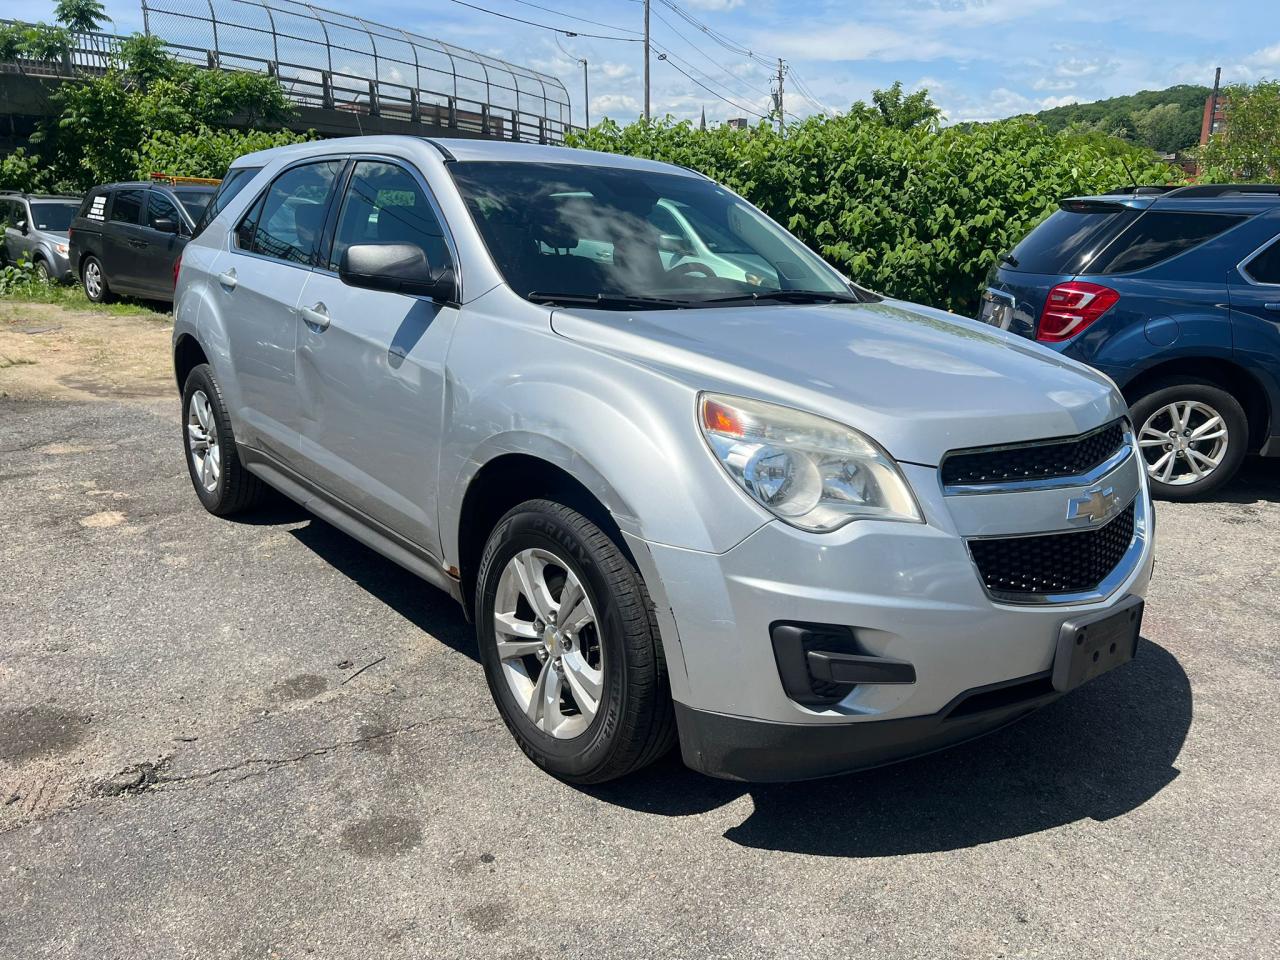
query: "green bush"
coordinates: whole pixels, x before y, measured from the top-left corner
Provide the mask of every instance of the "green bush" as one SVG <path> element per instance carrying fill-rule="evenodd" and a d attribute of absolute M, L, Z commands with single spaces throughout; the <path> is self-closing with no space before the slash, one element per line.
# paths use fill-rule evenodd
<path fill-rule="evenodd" d="M 135 175 L 144 178 L 154 171 L 184 176 L 209 177 L 222 177 L 233 160 L 247 153 L 314 139 L 311 134 L 296 134 L 289 131 L 253 131 L 215 130 L 205 127 L 193 132 L 162 131 L 146 140 L 139 151 Z"/>
<path fill-rule="evenodd" d="M 1062 135 L 1023 119 L 934 131 L 928 123 L 900 129 L 856 108 L 847 117 L 813 117 L 780 133 L 765 124 L 746 131 L 721 127 L 701 131 L 689 122 L 639 122 L 623 127 L 611 121 L 572 136 L 570 145 L 661 160 L 690 167 L 722 182 L 764 210 L 855 281 L 887 294 L 973 315 L 981 285 L 1000 252 L 1010 249 L 1064 197 L 1108 190 L 1130 182 L 1129 171 L 1142 183 L 1165 183 L 1180 179 L 1180 173 L 1158 162 L 1153 153 L 1100 134 Z"/>

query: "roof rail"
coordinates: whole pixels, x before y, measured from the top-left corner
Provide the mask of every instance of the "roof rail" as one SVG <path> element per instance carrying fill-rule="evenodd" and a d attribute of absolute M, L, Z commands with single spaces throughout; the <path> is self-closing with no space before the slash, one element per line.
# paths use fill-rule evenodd
<path fill-rule="evenodd" d="M 1157 195 L 1164 194 L 1180 188 L 1170 185 L 1131 185 L 1107 191 L 1104 195 L 1127 195 L 1131 196 L 1142 195 Z"/>
<path fill-rule="evenodd" d="M 173 175 L 160 172 L 152 172 L 148 178 L 153 182 L 158 182 L 170 185 L 195 185 L 216 186 L 220 184 L 221 180 L 217 178 L 208 178 Z"/>
<path fill-rule="evenodd" d="M 1280 196 L 1280 184 L 1203 184 L 1182 187 L 1172 191 L 1167 195 L 1181 198 L 1209 198 L 1239 196 Z"/>

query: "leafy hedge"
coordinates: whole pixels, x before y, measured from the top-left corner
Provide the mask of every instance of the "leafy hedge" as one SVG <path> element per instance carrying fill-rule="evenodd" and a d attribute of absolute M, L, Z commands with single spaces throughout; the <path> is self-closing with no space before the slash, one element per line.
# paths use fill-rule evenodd
<path fill-rule="evenodd" d="M 1066 197 L 1108 190 L 1131 182 L 1126 165 L 1140 183 L 1164 183 L 1180 179 L 1180 173 L 1158 162 L 1153 153 L 1102 135 L 1055 135 L 1033 121 L 1017 120 L 934 131 L 926 125 L 901 130 L 856 111 L 837 118 L 813 117 L 780 133 L 763 124 L 749 131 L 720 127 L 701 131 L 688 122 L 639 122 L 623 127 L 609 120 L 571 138 L 570 145 L 662 160 L 693 168 L 730 187 L 770 214 L 839 269 L 866 286 L 896 296 L 973 315 L 982 282 L 1000 252 L 1009 249 Z"/>

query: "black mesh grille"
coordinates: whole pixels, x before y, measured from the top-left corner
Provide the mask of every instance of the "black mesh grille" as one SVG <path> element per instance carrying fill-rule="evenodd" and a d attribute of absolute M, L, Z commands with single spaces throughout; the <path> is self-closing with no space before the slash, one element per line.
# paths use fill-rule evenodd
<path fill-rule="evenodd" d="M 942 482 L 948 486 L 995 483 L 1077 476 L 1101 464 L 1116 452 L 1124 444 L 1124 432 L 1121 420 L 1099 430 L 1082 436 L 1037 442 L 997 449 L 962 451 L 947 455 L 942 467 Z"/>
<path fill-rule="evenodd" d="M 1023 537 L 976 539 L 969 542 L 972 555 L 987 589 L 995 594 L 1058 594 L 1092 590 L 1117 566 L 1131 543 L 1134 532 L 1134 503 L 1129 508 L 1098 529 Z"/>

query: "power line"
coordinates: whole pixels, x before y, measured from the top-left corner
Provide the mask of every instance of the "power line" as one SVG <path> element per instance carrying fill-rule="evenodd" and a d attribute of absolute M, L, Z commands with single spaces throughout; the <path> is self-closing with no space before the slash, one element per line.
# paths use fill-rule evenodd
<path fill-rule="evenodd" d="M 747 57 L 765 66 L 772 68 L 774 64 L 771 59 L 762 56 L 741 45 L 715 30 L 689 13 L 673 0 L 658 0 L 663 4 L 696 29 L 703 33 L 721 46 L 739 55 Z"/>
<path fill-rule="evenodd" d="M 739 110 L 761 119 L 768 119 L 767 116 L 734 101 L 715 91 L 681 68 L 665 54 L 661 59 L 665 60 L 671 67 L 708 93 L 725 102 Z"/>
<path fill-rule="evenodd" d="M 813 94 L 812 89 L 793 69 L 788 73 L 793 83 L 802 96 L 821 111 L 825 113 L 830 114 L 835 112 Z"/>
<path fill-rule="evenodd" d="M 462 0 L 450 0 L 452 3 L 504 19 L 570 36 L 576 36 L 624 42 L 642 42 L 641 37 L 623 37 L 570 30 L 563 27 L 553 26 L 505 14 Z"/>
<path fill-rule="evenodd" d="M 735 74 L 690 39 L 680 32 L 680 28 L 674 25 L 659 13 L 655 11 L 654 16 L 669 29 L 690 48 L 745 90 L 750 91 L 751 96 L 761 96 L 766 95 L 760 90 L 753 87 L 743 78 Z M 721 82 L 722 87 L 726 85 Z"/>
<path fill-rule="evenodd" d="M 720 99 L 741 109 L 745 109 L 733 101 L 730 97 L 740 97 L 741 94 L 728 88 L 725 84 L 709 76 L 686 60 L 659 43 L 653 43 L 654 48 L 658 50 L 674 67 L 677 61 L 709 84 L 715 84 L 722 92 L 708 90 Z M 765 98 L 769 95 L 761 91 L 754 91 L 748 90 L 749 95 L 753 97 Z M 705 85 L 699 84 L 705 89 L 709 89 Z M 697 83 L 697 77 L 693 78 Z M 685 73 L 683 69 L 679 72 Z"/>
<path fill-rule="evenodd" d="M 586 23 L 626 33 L 639 35 L 640 31 L 629 28 L 602 22 L 562 12 L 553 8 L 526 0 L 509 0 L 511 2 L 552 13 L 564 18 Z"/>

